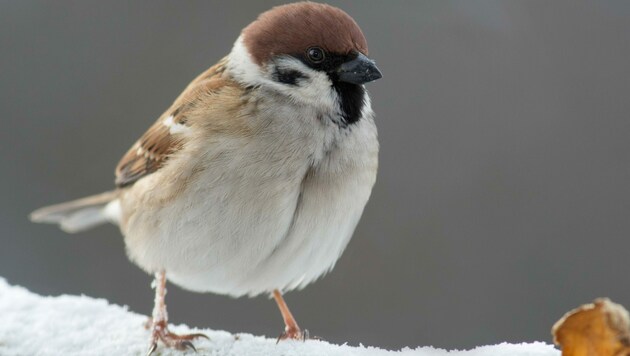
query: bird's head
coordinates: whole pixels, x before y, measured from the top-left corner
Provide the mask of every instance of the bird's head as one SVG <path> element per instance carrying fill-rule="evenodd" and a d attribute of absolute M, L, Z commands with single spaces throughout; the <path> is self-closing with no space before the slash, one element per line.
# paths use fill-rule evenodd
<path fill-rule="evenodd" d="M 329 5 L 307 2 L 300 2 L 274 8 L 262 14 L 242 31 L 229 57 L 229 68 L 234 77 L 244 85 L 264 88 L 288 97 L 299 105 L 311 105 L 319 109 L 337 111 L 342 115 L 345 122 L 350 124 L 360 118 L 362 109 L 367 101 L 363 84 L 381 78 L 381 74 L 373 60 L 369 59 L 367 42 L 357 23 L 346 13 L 340 9 Z"/>

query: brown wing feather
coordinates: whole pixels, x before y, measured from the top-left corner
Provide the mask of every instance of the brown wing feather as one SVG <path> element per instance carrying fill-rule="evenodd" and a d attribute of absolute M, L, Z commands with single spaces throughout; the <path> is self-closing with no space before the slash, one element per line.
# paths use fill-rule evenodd
<path fill-rule="evenodd" d="M 186 136 L 181 134 L 171 134 L 169 127 L 165 125 L 164 120 L 172 115 L 174 124 L 187 125 L 186 115 L 201 95 L 217 90 L 223 82 L 221 78 L 225 68 L 225 58 L 193 80 L 171 106 L 142 136 L 129 150 L 122 158 L 116 169 L 116 178 L 115 182 L 118 187 L 128 187 L 140 179 L 158 170 L 163 166 L 170 156 L 182 148 L 185 143 Z"/>

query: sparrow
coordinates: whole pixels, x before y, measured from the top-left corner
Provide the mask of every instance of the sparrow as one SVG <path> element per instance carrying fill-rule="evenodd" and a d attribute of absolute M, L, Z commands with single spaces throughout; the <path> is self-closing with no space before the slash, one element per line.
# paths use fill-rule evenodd
<path fill-rule="evenodd" d="M 286 326 L 279 339 L 306 339 L 309 333 L 299 327 L 282 297 L 283 293 L 303 288 L 331 270 L 349 242 L 371 193 L 377 174 L 379 144 L 369 97 L 364 85 L 383 76 L 369 57 L 366 39 L 354 19 L 339 8 L 311 2 L 300 2 L 271 8 L 243 29 L 228 55 L 193 80 L 173 103 L 124 155 L 116 168 L 114 190 L 85 198 L 39 209 L 31 214 L 32 221 L 59 224 L 65 232 L 76 233 L 107 222 L 120 226 L 129 259 L 155 278 L 155 306 L 147 327 L 150 331 L 149 355 L 156 350 L 160 341 L 167 347 L 183 350 L 194 347 L 191 341 L 203 334 L 178 335 L 169 331 L 165 298 L 167 281 L 193 292 L 210 292 L 234 297 L 270 294 L 277 303 Z"/>

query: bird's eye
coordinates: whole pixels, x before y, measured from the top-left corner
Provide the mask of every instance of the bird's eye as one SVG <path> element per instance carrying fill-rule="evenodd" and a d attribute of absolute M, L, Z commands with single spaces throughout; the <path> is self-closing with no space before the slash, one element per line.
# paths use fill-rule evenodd
<path fill-rule="evenodd" d="M 307 55 L 309 60 L 313 63 L 319 63 L 323 62 L 325 58 L 325 54 L 324 50 L 318 47 L 312 47 L 307 50 Z"/>

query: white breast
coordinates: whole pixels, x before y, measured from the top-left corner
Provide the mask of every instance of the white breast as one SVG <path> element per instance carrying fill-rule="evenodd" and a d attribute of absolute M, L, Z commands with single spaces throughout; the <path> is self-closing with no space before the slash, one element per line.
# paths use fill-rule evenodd
<path fill-rule="evenodd" d="M 122 225 L 128 252 L 133 261 L 149 272 L 164 268 L 170 281 L 188 289 L 240 296 L 245 294 L 254 295 L 277 289 L 286 290 L 303 287 L 331 269 L 345 248 L 368 200 L 376 176 L 378 145 L 375 127 L 370 110 L 366 108 L 364 118 L 343 131 L 331 123 L 323 123 L 312 113 L 300 113 L 303 120 L 312 120 L 313 124 L 305 128 L 304 124 L 295 120 L 296 112 L 291 110 L 281 113 L 276 110 L 268 120 L 279 120 L 285 124 L 269 123 L 253 138 L 222 138 L 198 151 L 173 158 L 195 162 L 195 174 L 186 175 L 180 172 L 169 172 L 169 165 L 136 183 L 143 186 L 123 196 L 122 208 L 129 217 Z M 178 190 L 177 194 L 164 195 L 160 192 Z M 188 180 L 184 188 L 180 188 L 181 180 Z M 153 192 L 141 196 L 133 192 Z"/>
<path fill-rule="evenodd" d="M 274 250 L 259 266 L 257 270 L 246 282 L 251 294 L 268 291 L 270 286 L 281 289 L 289 290 L 306 286 L 331 269 L 347 245 L 361 216 L 369 197 L 376 177 L 377 159 L 376 131 L 371 124 L 357 124 L 356 131 L 352 132 L 322 159 L 307 175 L 301 184 L 301 192 L 291 226 L 283 239 Z"/>

